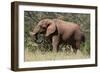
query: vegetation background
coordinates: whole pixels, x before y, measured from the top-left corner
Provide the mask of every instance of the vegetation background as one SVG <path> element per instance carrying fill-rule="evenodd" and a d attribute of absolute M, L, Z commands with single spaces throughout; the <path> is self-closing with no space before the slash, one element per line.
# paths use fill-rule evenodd
<path fill-rule="evenodd" d="M 24 40 L 25 56 L 25 61 L 43 60 L 49 60 L 64 59 L 68 58 L 68 59 L 72 58 L 70 59 L 85 58 L 86 58 L 90 56 L 90 14 L 74 13 L 66 13 L 54 12 L 50 12 L 34 11 L 25 11 L 24 14 Z M 52 46 L 50 42 L 44 38 L 42 34 L 38 34 L 38 38 L 40 38 L 36 41 L 34 41 L 34 39 L 30 36 L 29 32 L 32 32 L 34 28 L 38 23 L 40 20 L 45 19 L 47 18 L 52 19 L 56 18 L 59 19 L 66 21 L 68 21 L 76 23 L 80 25 L 81 29 L 84 33 L 86 38 L 85 43 L 81 45 L 80 51 L 81 52 L 77 54 L 76 57 L 72 54 L 71 49 L 72 48 L 68 45 L 62 44 L 61 43 L 60 48 L 64 48 L 65 49 L 63 53 L 62 51 L 64 50 L 62 50 L 58 53 L 55 54 L 50 51 L 52 48 Z M 41 42 L 43 43 L 40 43 Z"/>

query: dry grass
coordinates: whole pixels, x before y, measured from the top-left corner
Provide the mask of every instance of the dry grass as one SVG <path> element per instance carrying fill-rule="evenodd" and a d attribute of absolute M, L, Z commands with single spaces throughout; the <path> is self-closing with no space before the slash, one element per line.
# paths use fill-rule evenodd
<path fill-rule="evenodd" d="M 27 61 L 38 61 L 51 60 L 57 60 L 70 59 L 85 59 L 91 57 L 88 55 L 83 55 L 78 49 L 77 54 L 75 54 L 71 52 L 67 53 L 69 52 L 56 52 L 58 53 L 50 52 L 44 52 L 44 53 L 40 51 L 34 52 L 32 52 L 27 49 L 25 51 L 25 56 L 24 60 Z"/>

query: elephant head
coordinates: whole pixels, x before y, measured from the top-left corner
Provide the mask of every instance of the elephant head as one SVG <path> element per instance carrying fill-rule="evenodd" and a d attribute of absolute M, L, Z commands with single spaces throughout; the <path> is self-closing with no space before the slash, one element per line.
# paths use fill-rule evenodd
<path fill-rule="evenodd" d="M 51 34 L 55 32 L 56 28 L 56 26 L 54 22 L 50 19 L 44 19 L 40 21 L 37 25 L 37 27 L 36 25 L 32 33 L 31 31 L 30 33 L 33 37 L 34 36 L 38 33 L 45 33 L 46 38 L 47 37 Z"/>

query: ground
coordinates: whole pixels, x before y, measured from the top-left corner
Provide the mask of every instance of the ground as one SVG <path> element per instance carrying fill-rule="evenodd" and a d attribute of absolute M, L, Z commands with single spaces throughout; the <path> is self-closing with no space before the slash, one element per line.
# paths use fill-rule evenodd
<path fill-rule="evenodd" d="M 78 50 L 76 54 L 72 52 L 55 52 L 57 53 L 51 52 L 44 52 L 38 51 L 36 52 L 32 52 L 27 49 L 25 49 L 25 56 L 24 60 L 27 61 L 39 61 L 52 60 L 59 60 L 72 59 L 86 59 L 90 57 L 89 55 L 85 55 L 82 53 L 80 53 L 82 52 Z"/>

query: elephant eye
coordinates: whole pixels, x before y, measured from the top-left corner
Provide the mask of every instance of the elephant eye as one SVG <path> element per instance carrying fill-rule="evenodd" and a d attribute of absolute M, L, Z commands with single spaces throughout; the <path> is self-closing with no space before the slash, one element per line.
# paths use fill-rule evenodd
<path fill-rule="evenodd" d="M 42 29 L 45 29 L 45 27 L 42 27 Z"/>
<path fill-rule="evenodd" d="M 44 27 L 40 25 L 40 28 L 42 28 Z"/>

